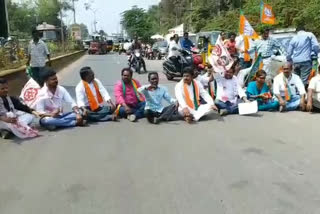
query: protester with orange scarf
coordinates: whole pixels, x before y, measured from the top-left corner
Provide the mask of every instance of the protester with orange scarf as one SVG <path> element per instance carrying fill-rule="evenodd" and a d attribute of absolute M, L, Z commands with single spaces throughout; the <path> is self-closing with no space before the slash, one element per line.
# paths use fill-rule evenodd
<path fill-rule="evenodd" d="M 190 67 L 186 67 L 183 72 L 183 79 L 176 85 L 175 90 L 175 94 L 179 104 L 179 113 L 183 116 L 185 121 L 189 123 L 193 121 L 197 121 L 204 116 L 210 113 L 214 110 L 218 110 L 214 103 L 212 98 L 207 91 L 203 88 L 202 84 L 197 81 L 193 79 L 194 73 L 193 69 Z M 200 104 L 200 96 L 206 103 L 207 104 Z"/>
<path fill-rule="evenodd" d="M 111 120 L 115 121 L 117 116 L 113 113 L 116 108 L 109 95 L 109 94 L 100 81 L 96 79 L 94 73 L 90 67 L 83 67 L 80 71 L 81 80 L 76 87 L 76 91 L 77 103 L 87 117 L 88 121 L 96 122 L 111 121 Z"/>
<path fill-rule="evenodd" d="M 300 109 L 304 111 L 306 108 L 305 98 L 306 92 L 305 88 L 301 79 L 298 75 L 292 73 L 293 69 L 293 67 L 291 63 L 287 62 L 283 67 L 283 72 L 277 75 L 274 79 L 273 88 L 273 92 L 277 99 L 278 99 L 280 106 L 280 112 L 285 111 L 283 110 L 292 111 L 297 110 L 300 105 Z"/>

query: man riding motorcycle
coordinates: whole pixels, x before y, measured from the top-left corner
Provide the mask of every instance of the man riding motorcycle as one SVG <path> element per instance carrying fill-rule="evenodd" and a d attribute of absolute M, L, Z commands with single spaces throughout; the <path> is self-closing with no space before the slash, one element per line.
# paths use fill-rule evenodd
<path fill-rule="evenodd" d="M 131 56 L 130 54 L 129 60 L 130 66 L 131 66 L 133 62 L 134 56 L 135 51 L 138 50 L 141 54 L 142 52 L 142 45 L 140 41 L 139 41 L 137 37 L 136 37 L 134 41 L 131 46 L 130 51 L 131 49 Z M 145 72 L 147 72 L 146 67 L 145 61 L 144 61 L 143 57 L 141 57 L 141 61 Z"/>
<path fill-rule="evenodd" d="M 182 50 L 181 46 L 179 42 L 179 38 L 178 34 L 174 34 L 172 42 L 171 40 L 169 46 L 169 51 L 168 58 L 174 63 L 177 68 L 180 68 L 181 65 L 180 60 L 179 61 L 181 55 L 180 52 Z"/>

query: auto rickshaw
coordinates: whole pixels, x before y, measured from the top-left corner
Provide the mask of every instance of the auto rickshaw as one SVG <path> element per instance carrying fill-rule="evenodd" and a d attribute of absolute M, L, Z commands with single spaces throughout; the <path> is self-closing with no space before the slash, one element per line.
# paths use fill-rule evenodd
<path fill-rule="evenodd" d="M 111 52 L 113 49 L 113 41 L 111 40 L 107 40 L 106 43 L 106 48 L 107 52 Z"/>
<path fill-rule="evenodd" d="M 204 67 L 205 66 L 208 64 L 208 58 L 211 54 L 212 50 L 215 45 L 218 38 L 221 32 L 222 31 L 212 31 L 208 32 L 201 32 L 197 34 L 196 41 L 197 48 L 199 49 L 202 57 Z"/>
<path fill-rule="evenodd" d="M 120 50 L 120 43 L 114 43 L 113 46 L 113 52 L 119 52 Z"/>

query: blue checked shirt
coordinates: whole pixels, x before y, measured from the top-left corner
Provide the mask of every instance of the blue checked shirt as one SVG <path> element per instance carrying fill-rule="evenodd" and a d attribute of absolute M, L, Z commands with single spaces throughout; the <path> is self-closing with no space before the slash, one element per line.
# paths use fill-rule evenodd
<path fill-rule="evenodd" d="M 271 38 L 266 39 L 268 40 L 263 40 L 263 39 L 255 41 L 252 46 L 249 50 L 248 52 L 256 51 L 259 55 L 260 53 L 262 57 L 265 58 L 271 57 L 273 54 L 273 50 L 279 50 L 283 53 L 285 54 L 286 52 L 282 45 L 276 40 Z"/>
<path fill-rule="evenodd" d="M 313 54 L 318 54 L 319 50 L 319 46 L 318 42 L 316 38 L 313 33 L 303 31 L 299 31 L 297 35 L 293 37 L 289 44 L 288 51 L 287 60 L 289 61 L 293 61 L 293 63 L 299 63 L 304 62 L 311 61 L 311 56 L 313 51 L 315 53 Z"/>
<path fill-rule="evenodd" d="M 163 99 L 167 101 L 168 103 L 173 104 L 177 101 L 176 100 L 170 96 L 170 95 L 165 87 L 159 85 L 155 90 L 151 91 L 147 90 L 147 88 L 151 85 L 147 85 L 140 87 L 138 90 L 138 92 L 143 94 L 145 96 L 146 100 L 146 104 L 145 108 L 146 110 L 150 110 L 161 113 L 162 112 L 164 108 L 162 103 Z"/>

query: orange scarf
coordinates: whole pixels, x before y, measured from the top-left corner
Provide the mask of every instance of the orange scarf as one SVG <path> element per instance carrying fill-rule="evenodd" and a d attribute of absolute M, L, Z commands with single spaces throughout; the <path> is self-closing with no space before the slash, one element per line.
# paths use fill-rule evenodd
<path fill-rule="evenodd" d="M 98 103 L 90 88 L 89 84 L 85 81 L 83 81 L 84 86 L 85 90 L 88 100 L 91 111 L 95 111 L 96 110 L 100 107 L 99 104 L 103 103 L 103 99 L 99 90 L 99 88 L 96 82 L 96 81 L 93 80 L 93 84 L 95 88 L 98 101 Z"/>
<path fill-rule="evenodd" d="M 199 88 L 196 82 L 196 81 L 193 80 L 192 83 L 193 90 L 194 94 L 194 98 L 192 99 L 191 100 L 190 94 L 188 90 L 188 86 L 185 82 L 184 85 L 184 93 L 186 101 L 186 104 L 192 109 L 193 109 L 197 110 L 200 105 L 200 104 Z"/>
<path fill-rule="evenodd" d="M 245 62 L 249 62 L 251 58 L 248 52 L 249 48 L 249 40 L 248 36 L 244 36 L 244 60 Z"/>

